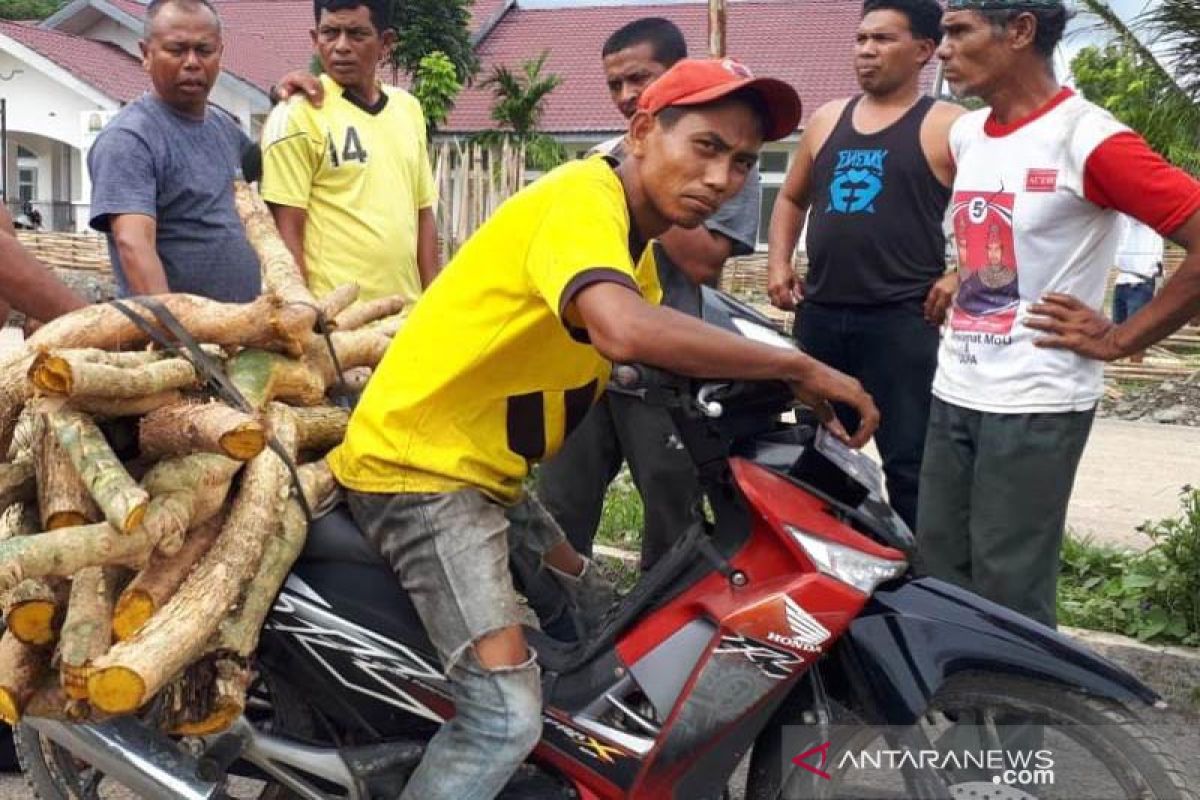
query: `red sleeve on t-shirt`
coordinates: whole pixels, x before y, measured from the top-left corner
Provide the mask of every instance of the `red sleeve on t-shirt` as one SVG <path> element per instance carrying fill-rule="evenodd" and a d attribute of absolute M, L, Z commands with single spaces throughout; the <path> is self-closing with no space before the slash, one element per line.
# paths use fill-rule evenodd
<path fill-rule="evenodd" d="M 1173 166 L 1149 147 L 1142 137 L 1132 132 L 1123 132 L 1106 139 L 1090 154 L 1085 165 L 1084 192 L 1088 200 L 1104 208 L 1111 208 L 1136 218 L 1165 236 L 1170 236 L 1200 208 L 1200 183 L 1182 170 Z"/>

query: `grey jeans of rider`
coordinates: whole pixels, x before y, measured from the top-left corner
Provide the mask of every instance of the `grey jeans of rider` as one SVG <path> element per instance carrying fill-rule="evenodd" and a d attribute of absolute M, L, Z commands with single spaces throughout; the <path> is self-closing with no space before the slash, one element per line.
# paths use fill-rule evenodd
<path fill-rule="evenodd" d="M 495 797 L 540 739 L 542 706 L 540 672 L 533 656 L 518 666 L 488 669 L 479 664 L 472 644 L 486 635 L 521 623 L 522 619 L 508 564 L 510 527 L 505 508 L 478 491 L 470 489 L 444 494 L 371 494 L 348 492 L 349 506 L 358 525 L 393 568 L 408 593 L 444 665 L 457 712 L 430 741 L 425 754 L 402 794 L 402 800 L 489 800 Z"/>

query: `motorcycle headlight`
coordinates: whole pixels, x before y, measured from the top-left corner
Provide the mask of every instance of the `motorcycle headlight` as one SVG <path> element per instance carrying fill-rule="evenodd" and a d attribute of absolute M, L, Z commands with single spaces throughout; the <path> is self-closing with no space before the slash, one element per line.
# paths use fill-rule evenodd
<path fill-rule="evenodd" d="M 904 560 L 895 561 L 881 558 L 814 536 L 789 525 L 784 525 L 787 532 L 805 552 L 821 572 L 834 578 L 869 596 L 883 582 L 904 575 L 908 565 Z"/>

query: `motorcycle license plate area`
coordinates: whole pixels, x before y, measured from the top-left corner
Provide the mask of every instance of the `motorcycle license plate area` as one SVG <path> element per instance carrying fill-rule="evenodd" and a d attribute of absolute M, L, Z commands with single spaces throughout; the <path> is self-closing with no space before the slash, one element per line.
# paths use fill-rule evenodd
<path fill-rule="evenodd" d="M 791 470 L 793 475 L 826 493 L 835 499 L 852 507 L 857 507 L 870 496 L 881 497 L 883 490 L 883 476 L 881 468 L 867 455 L 846 445 L 824 427 L 819 427 L 812 446 L 805 449 Z"/>

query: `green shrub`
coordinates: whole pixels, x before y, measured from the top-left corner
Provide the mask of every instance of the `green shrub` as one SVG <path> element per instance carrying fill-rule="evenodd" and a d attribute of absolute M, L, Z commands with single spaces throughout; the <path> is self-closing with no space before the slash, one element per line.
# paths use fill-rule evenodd
<path fill-rule="evenodd" d="M 1147 641 L 1200 646 L 1200 492 L 1185 486 L 1181 494 L 1182 514 L 1176 518 L 1145 524 L 1139 528 L 1151 538 L 1152 546 L 1144 552 L 1130 552 L 1097 545 L 1089 539 L 1068 538 L 1064 544 L 1058 595 L 1059 620 L 1061 624 L 1114 632 Z"/>

